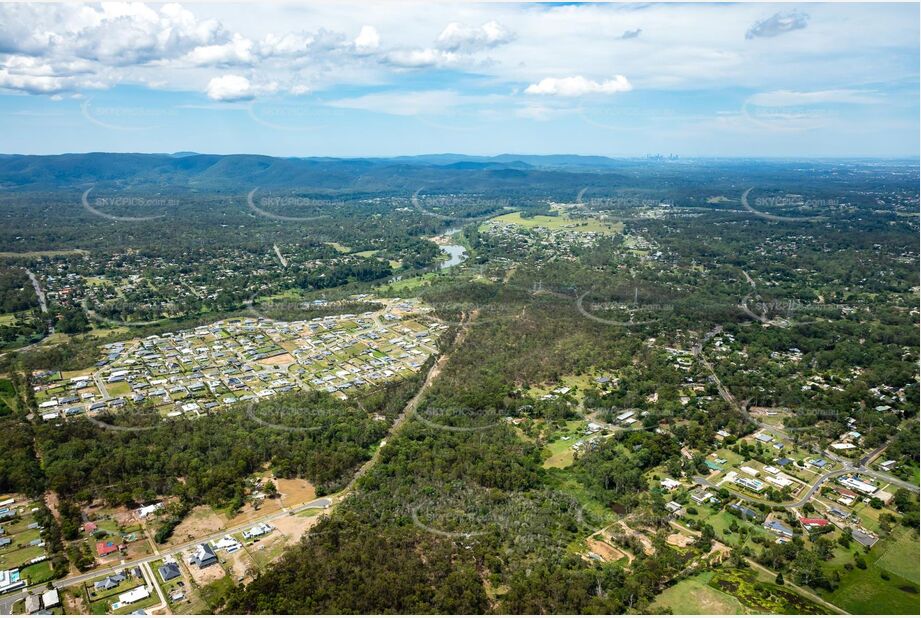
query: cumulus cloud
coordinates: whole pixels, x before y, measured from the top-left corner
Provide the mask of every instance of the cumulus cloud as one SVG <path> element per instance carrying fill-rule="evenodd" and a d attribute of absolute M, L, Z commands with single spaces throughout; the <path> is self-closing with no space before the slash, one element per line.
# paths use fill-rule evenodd
<path fill-rule="evenodd" d="M 483 24 L 479 27 L 469 26 L 456 22 L 449 23 L 438 37 L 436 42 L 438 47 L 449 51 L 470 53 L 492 48 L 509 42 L 514 39 L 514 35 L 504 26 L 498 22 L 493 20 Z"/>
<path fill-rule="evenodd" d="M 55 94 L 78 87 L 96 89 L 108 86 L 107 81 L 93 74 L 90 63 L 83 61 L 58 62 L 37 57 L 21 55 L 9 55 L 0 62 L 0 88 L 25 92 L 31 94 Z"/>
<path fill-rule="evenodd" d="M 578 76 L 559 78 L 544 78 L 538 83 L 529 85 L 525 90 L 526 94 L 543 95 L 550 95 L 568 97 L 574 97 L 592 94 L 613 94 L 632 90 L 632 86 L 625 76 L 617 75 L 612 79 L 601 81 L 595 81 Z"/>
<path fill-rule="evenodd" d="M 398 50 L 390 53 L 385 57 L 386 62 L 392 65 L 405 68 L 424 68 L 448 66 L 454 64 L 459 60 L 459 56 L 455 53 L 432 48 L 408 50 Z"/>
<path fill-rule="evenodd" d="M 353 42 L 356 49 L 361 52 L 369 52 L 377 49 L 380 45 L 380 37 L 377 29 L 369 25 L 363 25 L 360 32 Z"/>
<path fill-rule="evenodd" d="M 799 12 L 791 12 L 789 13 L 777 13 L 770 17 L 755 23 L 746 33 L 746 39 L 763 38 L 775 37 L 785 33 L 806 28 L 808 24 L 809 15 Z"/>
<path fill-rule="evenodd" d="M 218 45 L 210 45 L 197 47 L 182 58 L 189 63 L 196 66 L 221 66 L 239 64 L 252 64 L 255 59 L 253 52 L 253 42 L 242 36 L 235 33 L 229 42 Z"/>
<path fill-rule="evenodd" d="M 250 100 L 255 97 L 255 91 L 250 81 L 245 77 L 231 74 L 227 74 L 222 76 L 213 78 L 209 81 L 206 92 L 208 97 L 213 100 L 227 102 Z"/>

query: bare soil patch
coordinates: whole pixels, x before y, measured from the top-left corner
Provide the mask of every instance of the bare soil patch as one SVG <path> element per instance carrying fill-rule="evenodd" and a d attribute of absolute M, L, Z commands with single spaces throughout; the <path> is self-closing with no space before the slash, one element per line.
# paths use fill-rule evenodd
<path fill-rule="evenodd" d="M 674 533 L 669 535 L 666 541 L 669 545 L 684 548 L 696 542 L 694 538 L 680 533 Z"/>
<path fill-rule="evenodd" d="M 224 528 L 227 522 L 227 518 L 217 513 L 209 506 L 197 506 L 191 512 L 176 528 L 171 538 L 171 544 L 177 544 L 189 541 L 212 534 Z M 197 567 L 192 567 L 193 572 Z"/>
<path fill-rule="evenodd" d="M 289 546 L 297 543 L 303 535 L 306 532 L 316 524 L 318 520 L 318 516 L 306 518 L 293 515 L 289 515 L 271 522 L 277 531 L 286 537 L 285 544 Z"/>
<path fill-rule="evenodd" d="M 312 500 L 316 498 L 316 491 L 314 486 L 308 481 L 301 479 L 277 479 L 275 483 L 278 490 L 281 495 L 281 501 L 283 505 L 289 507 L 298 505 Z"/>
<path fill-rule="evenodd" d="M 293 356 L 287 353 L 261 359 L 255 362 L 261 365 L 289 365 L 295 362 Z"/>
<path fill-rule="evenodd" d="M 202 569 L 194 565 L 189 565 L 189 571 L 193 580 L 200 586 L 204 586 L 220 579 L 226 575 L 223 567 L 220 563 L 216 563 Z"/>
<path fill-rule="evenodd" d="M 603 561 L 608 562 L 616 561 L 626 556 L 626 554 L 605 542 L 590 538 L 587 543 L 590 550 L 596 554 L 602 557 Z"/>

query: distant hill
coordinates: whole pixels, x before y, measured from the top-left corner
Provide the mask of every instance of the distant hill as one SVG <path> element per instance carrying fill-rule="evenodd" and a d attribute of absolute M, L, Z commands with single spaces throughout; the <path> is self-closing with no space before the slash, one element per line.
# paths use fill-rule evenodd
<path fill-rule="evenodd" d="M 86 153 L 45 156 L 19 155 L 0 155 L 0 188 L 6 191 L 28 191 L 81 190 L 96 185 L 122 189 L 233 192 L 255 188 L 303 190 L 338 194 L 407 193 L 421 188 L 428 192 L 463 190 L 467 192 L 561 190 L 571 192 L 573 187 L 617 185 L 622 179 L 614 173 L 615 161 L 601 157 L 503 155 L 496 157 L 470 157 L 449 154 L 381 159 L 282 158 L 257 155 L 216 155 L 189 153 L 157 154 L 118 153 Z"/>

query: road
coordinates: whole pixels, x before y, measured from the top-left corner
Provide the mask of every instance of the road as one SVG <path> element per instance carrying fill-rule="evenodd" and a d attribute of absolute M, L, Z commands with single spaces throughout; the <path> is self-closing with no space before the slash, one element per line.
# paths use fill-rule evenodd
<path fill-rule="evenodd" d="M 185 551 L 217 537 L 239 533 L 250 528 L 259 523 L 267 523 L 311 509 L 321 508 L 326 509 L 334 506 L 333 498 L 322 497 L 292 508 L 286 508 L 228 529 L 217 531 L 190 541 L 179 544 L 156 549 L 154 554 L 115 565 L 103 567 L 50 582 L 56 588 L 65 588 L 80 584 L 126 568 L 137 566 L 150 570 L 148 563 L 160 558 L 162 553 L 177 553 Z M 415 412 L 426 393 L 449 359 L 452 351 L 461 344 L 466 336 L 470 324 L 477 314 L 473 311 L 462 323 L 451 345 L 433 364 L 416 393 L 409 401 L 392 426 L 385 441 L 392 439 L 402 428 L 406 422 Z M 377 449 L 370 459 L 361 467 L 343 491 L 338 494 L 335 504 L 341 503 L 354 489 L 358 480 L 368 473 L 379 461 L 382 449 Z M 27 596 L 27 589 L 21 589 L 0 598 L 0 615 L 11 615 L 13 603 Z M 44 590 L 50 583 L 35 585 L 37 590 Z"/>
<path fill-rule="evenodd" d="M 283 256 L 277 244 L 273 244 L 273 248 L 276 255 L 281 263 L 283 267 L 287 267 L 288 263 L 287 259 Z"/>
<path fill-rule="evenodd" d="M 48 309 L 45 295 L 35 274 L 30 270 L 26 268 L 26 272 L 32 284 L 39 302 L 42 313 L 48 314 Z"/>
<path fill-rule="evenodd" d="M 161 558 L 162 554 L 173 554 L 188 550 L 202 543 L 207 542 L 217 537 L 239 533 L 250 528 L 259 523 L 268 523 L 290 515 L 294 515 L 307 510 L 321 508 L 329 508 L 333 503 L 332 498 L 322 497 L 292 508 L 286 508 L 228 529 L 217 531 L 205 536 L 180 544 L 162 547 L 162 551 L 129 561 L 123 561 L 117 565 L 107 566 L 95 569 L 76 575 L 36 585 L 36 590 L 43 590 L 50 584 L 59 589 L 73 586 L 135 566 L 141 566 L 144 570 L 147 563 Z M 12 606 L 16 601 L 25 597 L 28 589 L 21 589 L 0 598 L 0 615 L 10 615 Z"/>
<path fill-rule="evenodd" d="M 773 502 L 754 498 L 731 489 L 725 488 L 733 496 L 751 502 L 775 507 L 796 508 L 804 506 L 820 489 L 822 485 L 830 479 L 849 474 L 868 474 L 892 484 L 916 493 L 921 493 L 919 487 L 896 477 L 878 471 L 870 470 L 866 467 L 889 446 L 894 437 L 863 457 L 855 464 L 836 455 L 815 447 L 814 452 L 840 464 L 843 468 L 825 473 L 816 479 L 803 496 L 795 501 L 783 503 Z M 761 429 L 769 430 L 780 437 L 790 441 L 790 436 L 784 429 L 764 423 L 751 416 L 747 407 L 747 402 L 740 404 L 729 390 L 720 380 L 711 364 L 703 354 L 703 348 L 708 341 L 722 330 L 722 326 L 717 326 L 705 335 L 701 342 L 693 347 L 692 351 L 705 367 L 724 401 Z M 712 488 L 717 487 L 705 478 L 699 476 L 692 479 L 700 484 Z M 748 274 L 743 272 L 749 282 L 753 284 Z"/>
<path fill-rule="evenodd" d="M 479 315 L 474 311 L 463 319 L 452 343 L 449 347 L 433 364 L 416 394 L 411 398 L 391 428 L 384 442 L 394 437 L 402 428 L 406 422 L 416 411 L 425 394 L 439 374 L 450 357 L 450 353 L 462 343 L 467 334 L 470 323 Z M 340 495 L 340 501 L 352 492 L 358 481 L 378 463 L 382 449 L 378 448 L 374 453 L 371 458 L 361 467 Z"/>

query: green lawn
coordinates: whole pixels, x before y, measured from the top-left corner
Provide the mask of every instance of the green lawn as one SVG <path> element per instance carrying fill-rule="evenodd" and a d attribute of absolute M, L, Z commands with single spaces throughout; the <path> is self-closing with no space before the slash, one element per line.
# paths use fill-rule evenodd
<path fill-rule="evenodd" d="M 917 584 L 921 583 L 921 573 L 919 567 L 921 560 L 921 552 L 919 552 L 919 541 L 916 533 L 901 527 L 889 538 L 881 542 L 880 554 L 875 566 L 897 575 Z"/>
<path fill-rule="evenodd" d="M 50 559 L 24 568 L 21 572 L 21 577 L 29 581 L 29 585 L 34 585 L 48 581 L 52 579 L 53 573 Z"/>
<path fill-rule="evenodd" d="M 909 530 L 899 530 L 894 536 L 879 542 L 866 557 L 867 569 L 854 568 L 850 571 L 841 571 L 840 586 L 832 593 L 822 592 L 822 597 L 853 614 L 917 614 L 919 609 L 918 567 L 919 553 L 917 538 Z M 883 578 L 883 573 L 887 574 L 888 580 Z"/>

